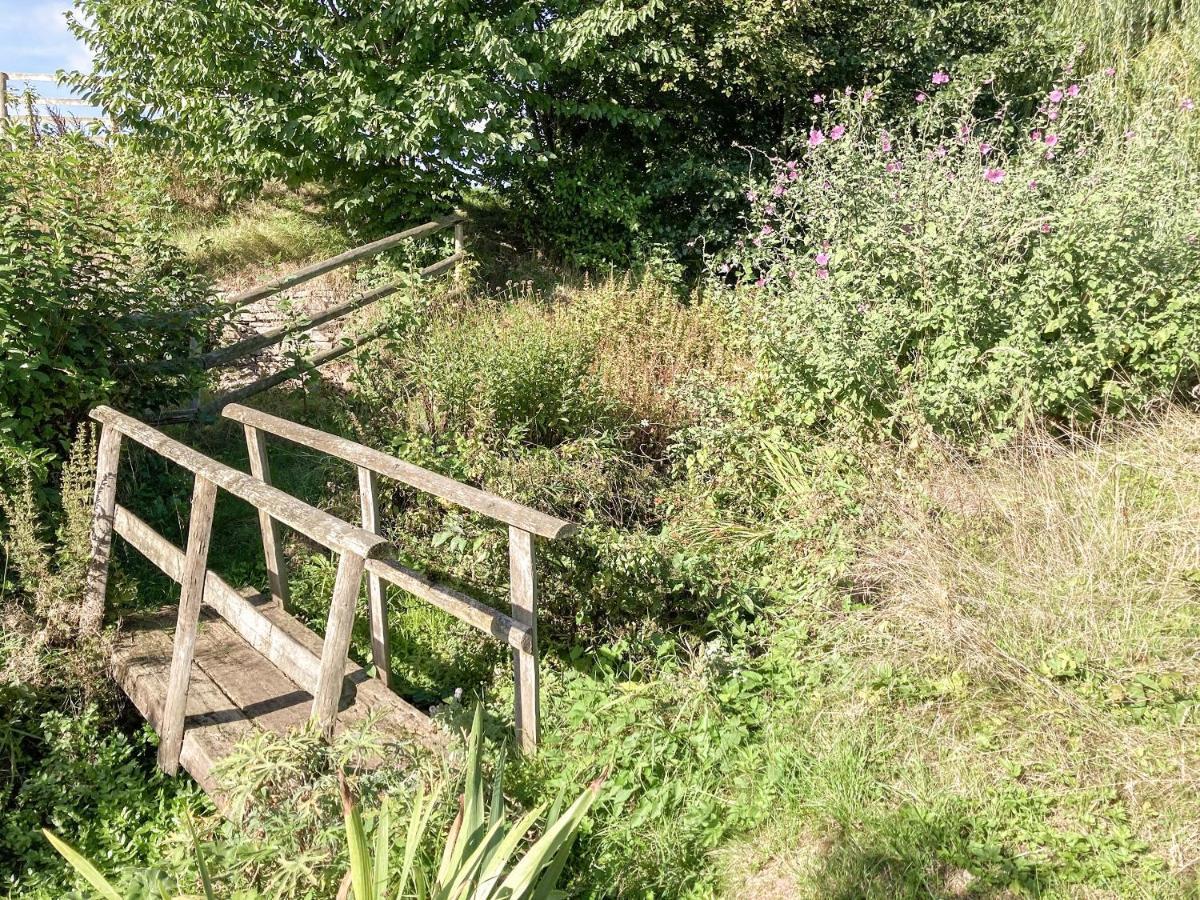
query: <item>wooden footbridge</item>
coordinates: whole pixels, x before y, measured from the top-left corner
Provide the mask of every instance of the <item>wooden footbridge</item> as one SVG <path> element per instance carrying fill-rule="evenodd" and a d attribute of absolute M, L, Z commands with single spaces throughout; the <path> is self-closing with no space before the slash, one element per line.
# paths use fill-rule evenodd
<path fill-rule="evenodd" d="M 243 739 L 257 730 L 285 732 L 313 719 L 326 736 L 368 719 L 385 739 L 410 740 L 437 748 L 443 738 L 427 717 L 388 688 L 387 585 L 399 587 L 511 646 L 515 684 L 514 722 L 518 745 L 527 753 L 537 749 L 539 723 L 536 539 L 564 539 L 575 531 L 571 524 L 348 440 L 242 406 L 229 405 L 222 415 L 244 426 L 251 472 L 243 472 L 211 459 L 137 419 L 104 406 L 90 414 L 101 426 L 86 602 L 104 605 L 113 533 L 121 537 L 181 586 L 178 605 L 124 622 L 111 660 L 117 681 L 160 735 L 159 766 L 172 775 L 182 765 L 211 795 L 220 796 L 212 769 Z M 380 530 L 377 484 L 380 477 L 398 481 L 508 526 L 511 614 L 496 610 L 460 591 L 436 583 L 396 562 Z M 128 439 L 195 474 L 185 549 L 176 547 L 116 500 L 121 449 Z M 268 434 L 335 456 L 357 466 L 362 522 L 347 523 L 272 486 L 267 447 Z M 270 591 L 236 590 L 207 566 L 217 491 L 222 489 L 257 508 Z M 287 571 L 279 533 L 282 527 L 293 529 L 339 556 L 325 636 L 319 636 L 288 614 Z M 375 678 L 348 658 L 350 637 L 365 577 Z"/>

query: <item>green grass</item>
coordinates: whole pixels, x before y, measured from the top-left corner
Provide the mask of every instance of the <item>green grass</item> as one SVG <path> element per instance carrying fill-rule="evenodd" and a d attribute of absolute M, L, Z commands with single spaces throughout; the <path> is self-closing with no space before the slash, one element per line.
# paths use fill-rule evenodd
<path fill-rule="evenodd" d="M 317 194 L 276 190 L 266 191 L 216 216 L 206 215 L 186 218 L 176 226 L 175 239 L 191 261 L 212 276 L 223 277 L 282 264 L 298 264 L 334 255 L 352 245 L 345 231 L 331 221 Z"/>

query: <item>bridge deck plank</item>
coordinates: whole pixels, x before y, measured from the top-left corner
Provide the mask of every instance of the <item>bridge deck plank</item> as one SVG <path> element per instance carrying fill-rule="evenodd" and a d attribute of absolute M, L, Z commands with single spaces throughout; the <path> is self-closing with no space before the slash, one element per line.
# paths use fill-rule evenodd
<path fill-rule="evenodd" d="M 210 608 L 202 615 L 188 693 L 181 764 L 220 807 L 225 805 L 215 769 L 239 744 L 260 730 L 283 734 L 309 721 L 313 696 L 281 672 L 271 661 L 257 651 Z M 111 668 L 119 685 L 157 732 L 160 727 L 171 661 L 176 607 L 165 608 L 125 619 L 114 645 Z M 359 726 L 370 716 L 372 732 L 385 743 L 415 743 L 434 750 L 445 748 L 446 736 L 424 713 L 409 704 L 352 663 L 348 668 L 335 729 L 339 732 Z M 262 611 L 309 647 L 319 648 L 322 638 L 269 602 L 262 603 Z"/>

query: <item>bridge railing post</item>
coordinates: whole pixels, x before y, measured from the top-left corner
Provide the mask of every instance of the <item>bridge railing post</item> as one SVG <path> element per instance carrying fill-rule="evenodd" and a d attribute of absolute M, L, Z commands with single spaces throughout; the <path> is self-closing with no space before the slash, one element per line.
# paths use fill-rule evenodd
<path fill-rule="evenodd" d="M 514 691 L 514 716 L 517 743 L 522 752 L 531 754 L 537 751 L 540 714 L 539 656 L 537 638 L 537 585 L 535 539 L 534 535 L 515 526 L 509 527 L 510 598 L 513 619 L 529 629 L 532 638 L 530 650 L 513 648 Z"/>
<path fill-rule="evenodd" d="M 259 507 L 257 511 L 271 597 L 287 611 L 289 604 L 289 596 L 286 561 L 278 523 L 265 508 Z M 251 475 L 267 484 L 271 484 L 271 475 L 265 433 L 251 425 L 244 425 Z"/>
<path fill-rule="evenodd" d="M 117 476 L 123 435 L 114 427 L 102 424 L 98 449 L 92 523 L 90 537 L 90 552 L 80 626 L 84 633 L 98 631 L 103 621 L 116 502 Z"/>
<path fill-rule="evenodd" d="M 172 658 L 160 729 L 161 740 L 158 753 L 158 764 L 169 776 L 178 773 L 184 732 L 187 696 L 207 572 L 207 562 L 218 485 L 198 473 L 195 478 L 176 630 L 173 642 Z"/>
<path fill-rule="evenodd" d="M 390 641 L 389 637 L 386 588 L 378 574 L 367 573 L 368 605 L 371 639 L 372 661 L 376 670 L 376 675 L 385 685 L 390 687 Z M 359 465 L 357 469 L 359 486 L 362 527 L 368 532 L 379 533 L 378 475 L 369 468 Z"/>
<path fill-rule="evenodd" d="M 356 606 L 365 565 L 365 557 L 348 551 L 342 553 L 337 570 L 329 616 L 324 639 L 318 680 L 313 695 L 312 717 L 326 738 L 331 738 L 339 706 Z"/>

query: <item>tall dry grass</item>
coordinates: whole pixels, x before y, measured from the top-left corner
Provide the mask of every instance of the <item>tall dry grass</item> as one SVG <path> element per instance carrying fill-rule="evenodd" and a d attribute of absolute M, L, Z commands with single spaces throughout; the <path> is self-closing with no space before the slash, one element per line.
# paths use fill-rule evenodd
<path fill-rule="evenodd" d="M 898 524 L 888 538 L 871 547 L 857 574 L 875 604 L 859 637 L 859 652 L 875 666 L 954 689 L 906 710 L 950 755 L 986 767 L 998 759 L 1032 761 L 1024 777 L 1052 792 L 1110 785 L 1128 808 L 1140 835 L 1174 872 L 1184 873 L 1200 862 L 1200 414 L 1176 409 L 1154 422 L 1109 429 L 1102 437 L 1068 447 L 1044 434 L 1031 435 L 1004 456 L 976 465 L 942 452 L 903 491 L 881 484 L 882 502 L 893 511 Z M 980 722 L 995 730 L 994 744 L 983 753 L 973 744 Z"/>

